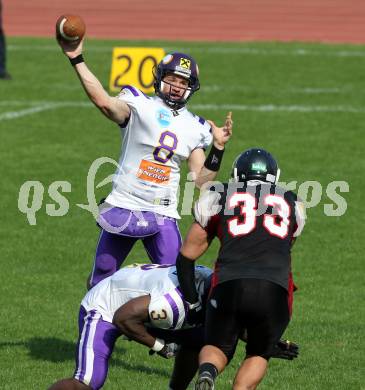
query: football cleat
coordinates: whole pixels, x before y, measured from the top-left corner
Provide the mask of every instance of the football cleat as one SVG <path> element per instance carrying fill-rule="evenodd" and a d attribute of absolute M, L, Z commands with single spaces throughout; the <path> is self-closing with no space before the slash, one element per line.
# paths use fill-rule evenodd
<path fill-rule="evenodd" d="M 195 390 L 214 390 L 215 388 L 214 384 L 214 380 L 210 373 L 206 371 L 202 373 L 201 373 L 198 378 L 195 385 Z"/>

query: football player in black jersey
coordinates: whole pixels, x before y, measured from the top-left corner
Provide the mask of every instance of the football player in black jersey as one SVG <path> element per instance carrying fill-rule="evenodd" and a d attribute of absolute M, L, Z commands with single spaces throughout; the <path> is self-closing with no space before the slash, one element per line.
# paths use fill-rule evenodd
<path fill-rule="evenodd" d="M 293 192 L 285 190 L 277 185 L 280 172 L 277 163 L 271 154 L 262 149 L 249 149 L 238 156 L 233 165 L 232 178 L 231 183 L 213 187 L 208 191 L 204 192 L 194 206 L 195 221 L 192 225 L 183 244 L 176 263 L 179 281 L 186 301 L 190 302 L 188 317 L 191 322 L 196 321 L 202 311 L 194 283 L 194 261 L 206 251 L 212 239 L 217 236 L 221 244 L 215 266 L 211 290 L 206 309 L 205 327 L 205 345 L 199 355 L 199 377 L 196 384 L 196 390 L 213 390 L 216 375 L 221 372 L 233 357 L 239 337 L 243 329 L 247 329 L 246 355 L 236 375 L 233 389 L 255 389 L 265 375 L 268 361 L 273 355 L 274 348 L 290 321 L 293 284 L 291 273 L 291 248 L 295 239 L 301 232 L 304 226 L 305 214 L 304 206 Z"/>

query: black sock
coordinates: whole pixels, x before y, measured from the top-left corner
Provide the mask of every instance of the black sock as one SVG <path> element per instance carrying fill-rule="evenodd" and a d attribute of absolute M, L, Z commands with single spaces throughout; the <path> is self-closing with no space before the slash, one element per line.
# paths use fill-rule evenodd
<path fill-rule="evenodd" d="M 203 373 L 204 372 L 208 372 L 212 377 L 214 381 L 215 379 L 218 374 L 218 370 L 214 364 L 210 363 L 204 363 L 199 366 L 199 375 Z"/>

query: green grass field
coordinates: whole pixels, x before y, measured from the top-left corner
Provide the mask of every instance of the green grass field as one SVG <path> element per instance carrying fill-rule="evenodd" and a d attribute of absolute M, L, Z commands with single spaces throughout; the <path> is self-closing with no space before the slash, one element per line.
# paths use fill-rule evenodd
<path fill-rule="evenodd" d="M 85 59 L 104 85 L 108 85 L 112 47 L 126 45 L 137 46 L 146 45 L 188 51 L 199 62 L 202 88 L 191 101 L 191 111 L 222 124 L 226 111 L 233 110 L 234 136 L 227 149 L 219 178 L 224 181 L 228 176 L 233 158 L 247 147 L 260 146 L 270 150 L 280 162 L 283 182 L 298 182 L 319 181 L 323 191 L 319 204 L 308 210 L 307 227 L 295 247 L 293 257 L 294 276 L 299 289 L 295 296 L 294 316 L 285 336 L 301 344 L 301 357 L 293 362 L 273 360 L 260 389 L 332 389 L 365 389 L 364 358 L 364 267 L 362 250 L 364 218 L 360 208 L 364 183 L 365 160 L 363 156 L 365 112 L 365 49 L 361 46 L 268 43 L 224 44 L 153 42 L 128 42 L 88 40 L 85 49 Z M 0 110 L 2 206 L 0 231 L 2 241 L 0 283 L 1 308 L 0 329 L 0 388 L 4 390 L 44 390 L 55 380 L 72 375 L 74 367 L 74 343 L 77 337 L 77 315 L 79 304 L 85 292 L 85 280 L 91 269 L 98 231 L 91 214 L 76 205 L 86 202 L 86 176 L 92 162 L 101 155 L 118 159 L 120 147 L 119 129 L 90 105 L 71 67 L 52 39 L 8 38 L 8 64 L 14 80 L 0 82 Z M 119 339 L 104 389 L 166 389 L 172 363 L 156 357 L 149 357 L 147 349 Z M 41 207 L 36 214 L 36 225 L 30 226 L 25 214 L 18 211 L 18 193 L 23 183 L 30 180 L 41 182 L 45 190 Z M 47 192 L 53 181 L 68 181 L 72 191 L 64 194 L 69 202 L 69 211 L 65 216 L 51 217 L 46 213 L 46 205 L 54 203 Z M 331 181 L 347 181 L 350 191 L 342 194 L 347 203 L 347 212 L 339 217 L 325 216 L 324 205 L 333 203 L 325 191 Z M 232 363 L 217 381 L 217 389 L 229 389 L 243 353 L 241 345 Z M 147 260 L 142 246 L 137 244 L 126 263 Z M 217 248 L 216 242 L 200 262 L 211 265 Z M 192 219 L 185 215 L 179 224 L 183 235 Z M 110 164 L 99 173 L 99 181 L 115 170 Z M 105 186 L 96 191 L 98 197 L 108 194 L 109 187 Z"/>

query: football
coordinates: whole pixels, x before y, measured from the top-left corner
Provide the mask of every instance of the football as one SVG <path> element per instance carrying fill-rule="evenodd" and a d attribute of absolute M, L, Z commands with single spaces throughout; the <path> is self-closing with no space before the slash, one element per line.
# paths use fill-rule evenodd
<path fill-rule="evenodd" d="M 68 15 L 63 15 L 59 17 L 56 23 L 56 34 L 58 38 L 67 42 L 79 42 L 83 37 L 85 33 L 86 29 L 85 23 L 81 17 L 77 15 L 73 15 L 67 14 Z"/>

